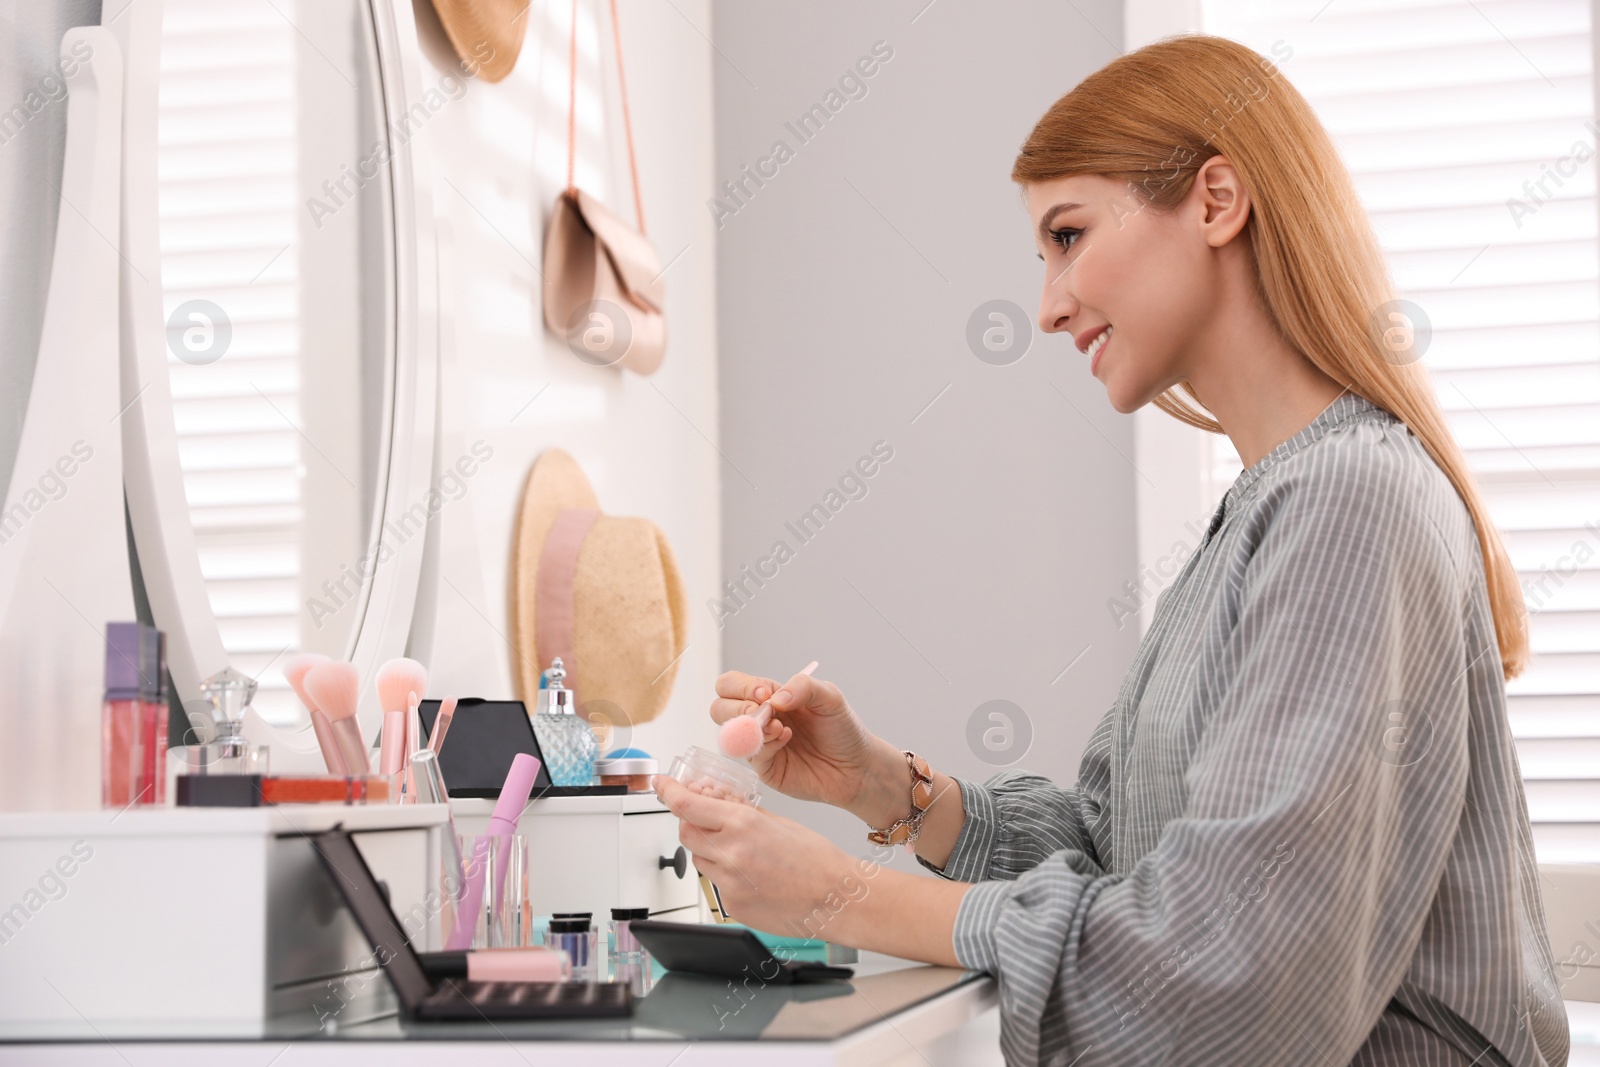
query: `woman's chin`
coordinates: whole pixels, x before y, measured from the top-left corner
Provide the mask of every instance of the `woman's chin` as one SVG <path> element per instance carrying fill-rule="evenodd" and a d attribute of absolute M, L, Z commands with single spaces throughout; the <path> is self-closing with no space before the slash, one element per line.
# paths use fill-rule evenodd
<path fill-rule="evenodd" d="M 1114 382 L 1109 382 L 1105 384 L 1107 398 L 1114 410 L 1122 414 L 1130 414 L 1144 405 L 1145 401 L 1132 394 Z"/>

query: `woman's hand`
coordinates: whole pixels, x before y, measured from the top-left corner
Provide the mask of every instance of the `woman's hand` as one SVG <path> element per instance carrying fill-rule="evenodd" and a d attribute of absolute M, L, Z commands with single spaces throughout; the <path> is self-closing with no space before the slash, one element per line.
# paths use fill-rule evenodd
<path fill-rule="evenodd" d="M 844 925 L 834 923 L 846 907 L 860 902 L 867 892 L 867 877 L 878 873 L 874 863 L 854 859 L 817 833 L 793 821 L 737 801 L 700 793 L 663 774 L 655 777 L 655 789 L 661 801 L 681 819 L 679 840 L 693 856 L 697 870 L 715 883 L 731 918 L 748 926 L 789 936 L 835 939 Z"/>
<path fill-rule="evenodd" d="M 696 792 L 666 775 L 657 775 L 654 786 L 661 801 L 680 818 L 680 843 L 693 854 L 696 869 L 714 882 L 731 918 L 745 925 L 778 934 L 822 939 L 839 944 L 950 966 L 957 965 L 952 940 L 954 921 L 968 884 L 919 877 L 883 867 L 875 859 L 854 859 L 822 836 L 793 821 L 735 801 Z"/>
<path fill-rule="evenodd" d="M 751 762 L 765 784 L 796 799 L 825 802 L 849 810 L 876 827 L 908 813 L 893 813 L 898 797 L 908 805 L 910 777 L 902 756 L 885 742 L 870 733 L 833 683 L 798 674 L 782 685 L 768 679 L 729 670 L 718 678 L 710 715 L 719 725 L 741 714 L 749 714 L 770 698 L 774 713 L 765 728 L 762 747 Z M 883 819 L 886 803 L 892 813 Z"/>

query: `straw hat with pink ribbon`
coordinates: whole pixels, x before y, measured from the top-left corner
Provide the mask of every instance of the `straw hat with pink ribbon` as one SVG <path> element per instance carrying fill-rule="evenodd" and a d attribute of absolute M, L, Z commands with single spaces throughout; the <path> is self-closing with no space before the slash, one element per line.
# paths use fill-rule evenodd
<path fill-rule="evenodd" d="M 517 520 L 511 572 L 510 610 L 519 694 L 531 711 L 536 707 L 541 672 L 560 656 L 579 711 L 599 726 L 601 719 L 623 727 L 656 719 L 667 704 L 687 639 L 688 605 L 671 547 L 650 519 L 607 515 L 600 510 L 594 491 L 573 456 L 559 449 L 548 449 L 537 458 L 527 478 Z"/>

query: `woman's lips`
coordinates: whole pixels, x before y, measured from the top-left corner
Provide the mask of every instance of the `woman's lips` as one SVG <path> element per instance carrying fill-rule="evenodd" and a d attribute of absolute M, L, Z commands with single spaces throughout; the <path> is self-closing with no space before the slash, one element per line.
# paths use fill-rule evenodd
<path fill-rule="evenodd" d="M 1091 375 L 1094 375 L 1099 364 L 1103 358 L 1106 350 L 1111 342 L 1112 338 L 1108 336 L 1101 344 L 1091 362 Z"/>

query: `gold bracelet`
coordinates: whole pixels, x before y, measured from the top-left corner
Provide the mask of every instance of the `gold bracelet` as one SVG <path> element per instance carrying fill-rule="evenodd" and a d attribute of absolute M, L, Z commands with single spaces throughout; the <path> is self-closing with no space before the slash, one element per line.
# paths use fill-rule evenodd
<path fill-rule="evenodd" d="M 866 835 L 872 843 L 882 845 L 909 844 L 917 840 L 923 819 L 933 800 L 931 769 L 925 760 L 909 751 L 903 752 L 912 773 L 911 800 L 912 811 L 908 817 L 900 819 L 883 829 L 873 829 Z"/>

